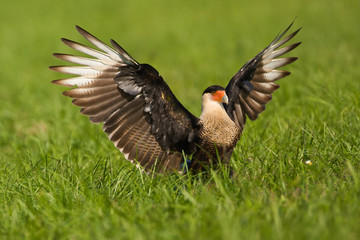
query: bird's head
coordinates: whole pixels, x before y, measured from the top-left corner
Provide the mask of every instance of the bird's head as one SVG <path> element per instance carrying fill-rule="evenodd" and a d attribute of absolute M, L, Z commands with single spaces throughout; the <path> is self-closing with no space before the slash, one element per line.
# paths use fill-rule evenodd
<path fill-rule="evenodd" d="M 212 101 L 217 102 L 221 104 L 223 103 L 228 104 L 228 98 L 226 94 L 225 90 L 223 87 L 216 85 L 215 85 L 208 87 L 203 93 L 203 102 L 206 101 Z"/>

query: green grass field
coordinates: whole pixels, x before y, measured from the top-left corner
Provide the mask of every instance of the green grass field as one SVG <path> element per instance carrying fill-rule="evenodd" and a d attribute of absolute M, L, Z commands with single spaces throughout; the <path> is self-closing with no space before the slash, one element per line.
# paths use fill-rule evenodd
<path fill-rule="evenodd" d="M 0 237 L 4 239 L 343 239 L 360 239 L 360 59 L 359 1 L 234 1 L 99 1 L 39 1 L 8 1 L 1 4 L 0 13 L 0 158 Z M 201 92 L 208 86 L 214 84 L 226 85 L 234 73 L 248 60 L 254 56 L 296 17 L 293 30 L 304 27 L 294 41 L 303 41 L 302 45 L 289 55 L 300 57 L 298 61 L 285 68 L 293 74 L 279 81 L 281 88 L 274 94 L 273 100 L 255 122 L 248 122 L 231 160 L 235 173 L 233 178 L 228 177 L 226 168 L 211 172 L 209 179 L 198 176 L 150 176 L 142 174 L 126 161 L 101 130 L 101 126 L 92 124 L 60 93 L 66 89 L 53 85 L 49 82 L 64 76 L 48 70 L 48 66 L 63 64 L 50 55 L 54 52 L 74 53 L 58 39 L 65 37 L 85 43 L 75 30 L 74 25 L 79 25 L 106 41 L 114 37 L 138 62 L 147 62 L 157 68 L 182 103 L 196 115 L 200 113 Z"/>

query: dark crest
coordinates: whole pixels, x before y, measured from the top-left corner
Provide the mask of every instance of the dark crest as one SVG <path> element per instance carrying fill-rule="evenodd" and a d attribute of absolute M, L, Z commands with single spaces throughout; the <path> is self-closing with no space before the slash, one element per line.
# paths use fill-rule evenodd
<path fill-rule="evenodd" d="M 209 93 L 220 90 L 225 90 L 224 88 L 218 85 L 215 85 L 211 86 L 204 90 L 206 91 L 203 92 L 203 96 L 205 93 Z"/>

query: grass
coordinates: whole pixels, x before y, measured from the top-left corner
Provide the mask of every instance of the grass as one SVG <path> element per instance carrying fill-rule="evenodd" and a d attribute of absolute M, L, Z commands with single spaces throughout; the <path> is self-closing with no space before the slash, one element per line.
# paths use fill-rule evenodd
<path fill-rule="evenodd" d="M 295 1 L 290 3 L 284 0 L 252 2 L 229 1 L 130 1 L 63 1 L 54 3 L 40 0 L 35 3 L 27 1 L 4 2 L 0 10 L 0 65 L 0 235 L 4 239 L 242 239 L 359 239 L 360 232 L 360 86 L 358 13 L 359 5 L 358 1 Z M 60 92 L 65 89 L 50 84 L 50 80 L 61 77 L 46 67 L 61 63 L 51 56 L 51 52 L 70 52 L 58 39 L 62 36 L 81 41 L 73 27 L 76 23 L 103 39 L 114 38 L 140 62 L 148 62 L 158 69 L 183 104 L 195 114 L 200 114 L 200 94 L 207 86 L 215 83 L 224 85 L 239 68 L 259 51 L 296 17 L 295 27 L 304 27 L 296 39 L 304 43 L 292 53 L 300 59 L 287 68 L 293 75 L 280 81 L 281 87 L 257 121 L 248 123 L 231 161 L 236 176 L 229 178 L 227 168 L 211 172 L 208 179 L 201 176 L 145 176 L 127 162 L 97 125 L 92 125 Z"/>

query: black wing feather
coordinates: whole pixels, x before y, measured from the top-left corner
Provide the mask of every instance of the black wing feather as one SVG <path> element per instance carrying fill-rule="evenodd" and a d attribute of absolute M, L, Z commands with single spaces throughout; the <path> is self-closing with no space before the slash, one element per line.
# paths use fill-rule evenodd
<path fill-rule="evenodd" d="M 289 57 L 277 59 L 276 58 L 292 50 L 302 43 L 300 42 L 278 49 L 284 44 L 294 37 L 298 33 L 301 28 L 281 40 L 281 39 L 294 23 L 291 23 L 288 27 L 271 42 L 270 45 L 263 50 L 252 59 L 245 64 L 232 78 L 226 88 L 226 92 L 229 99 L 228 105 L 225 105 L 226 110 L 231 119 L 237 123 L 243 129 L 247 115 L 252 121 L 257 118 L 258 114 L 265 110 L 265 106 L 272 98 L 272 93 L 279 88 L 279 85 L 273 82 L 290 74 L 290 72 L 275 69 L 284 66 L 293 62 L 298 59 L 295 57 Z"/>
<path fill-rule="evenodd" d="M 135 60 L 115 41 L 111 40 L 111 44 L 115 49 L 108 46 L 80 27 L 75 26 L 79 33 L 86 39 L 97 47 L 100 51 L 67 39 L 61 39 L 68 46 L 94 58 L 80 57 L 68 54 L 54 54 L 54 56 L 62 60 L 81 65 L 82 66 L 55 66 L 50 68 L 58 72 L 79 75 L 79 77 L 70 78 L 52 81 L 54 84 L 73 87 L 76 87 L 63 93 L 72 98 L 74 104 L 81 107 L 82 114 L 89 116 L 92 122 L 96 123 L 103 122 L 103 130 L 108 134 L 109 138 L 124 154 L 127 159 L 140 164 L 147 170 L 153 168 L 155 163 L 158 171 L 179 170 L 182 159 L 182 150 L 189 155 L 193 149 L 192 138 L 198 130 L 198 119 L 187 110 L 177 99 L 156 69 L 147 64 L 140 64 Z"/>

